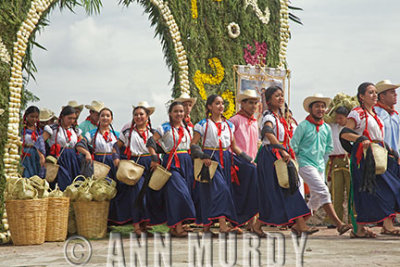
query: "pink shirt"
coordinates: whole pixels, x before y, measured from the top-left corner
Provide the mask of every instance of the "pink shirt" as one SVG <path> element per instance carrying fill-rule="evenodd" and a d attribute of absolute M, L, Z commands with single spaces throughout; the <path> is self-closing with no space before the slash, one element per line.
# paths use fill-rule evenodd
<path fill-rule="evenodd" d="M 254 159 L 256 157 L 258 149 L 257 145 L 259 136 L 257 120 L 248 118 L 240 114 L 235 115 L 228 120 L 233 123 L 235 127 L 234 134 L 235 141 L 239 148 Z"/>

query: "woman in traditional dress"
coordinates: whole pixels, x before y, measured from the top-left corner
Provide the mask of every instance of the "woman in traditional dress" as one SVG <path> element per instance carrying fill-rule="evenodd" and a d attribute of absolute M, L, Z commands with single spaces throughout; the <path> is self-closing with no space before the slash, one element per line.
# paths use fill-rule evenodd
<path fill-rule="evenodd" d="M 383 123 L 375 112 L 374 106 L 377 102 L 377 88 L 371 83 L 366 82 L 359 85 L 357 95 L 360 106 L 356 107 L 349 113 L 347 123 L 340 135 L 341 139 L 348 142 L 343 146 L 351 151 L 351 175 L 353 199 L 357 215 L 356 223 L 353 215 L 353 230 L 350 237 L 357 238 L 373 238 L 377 235 L 363 225 L 383 222 L 382 234 L 393 235 L 400 236 L 400 229 L 394 227 L 393 222 L 396 212 L 400 212 L 400 182 L 399 177 L 394 176 L 389 170 L 380 175 L 375 175 L 375 168 L 374 159 L 370 148 L 372 143 L 378 143 L 383 146 L 384 128 Z M 366 156 L 362 153 L 364 149 L 367 149 Z M 349 141 L 354 143 L 352 149 Z M 394 154 L 390 150 L 389 154 Z"/>
<path fill-rule="evenodd" d="M 268 110 L 264 112 L 261 127 L 261 134 L 263 142 L 263 147 L 259 152 L 257 160 L 259 191 L 259 218 L 254 227 L 255 233 L 260 233 L 262 224 L 279 226 L 292 224 L 292 230 L 298 234 L 304 232 L 311 234 L 318 230 L 314 228 L 308 228 L 305 222 L 305 218 L 311 214 L 304 199 L 298 189 L 298 181 L 291 185 L 290 189 L 283 188 L 279 185 L 274 165 L 275 160 L 282 158 L 288 163 L 291 159 L 295 159 L 295 155 L 289 144 L 290 138 L 290 129 L 288 124 L 283 115 L 282 110 L 284 106 L 284 94 L 282 89 L 276 85 L 268 88 L 265 92 L 265 98 L 268 105 Z"/>
<path fill-rule="evenodd" d="M 241 232 L 240 228 L 232 228 L 227 225 L 227 221 L 230 221 L 233 226 L 237 226 L 238 222 L 235 205 L 232 194 L 232 183 L 240 183 L 237 174 L 237 170 L 233 164 L 233 156 L 229 148 L 246 161 L 250 162 L 251 158 L 241 151 L 237 146 L 233 137 L 234 125 L 223 116 L 224 108 L 224 101 L 220 95 L 210 95 L 206 102 L 206 113 L 207 117 L 195 125 L 191 150 L 193 158 L 201 158 L 206 166 L 210 166 L 212 160 L 218 162 L 218 167 L 212 179 L 208 183 L 199 182 L 195 182 L 196 196 L 199 200 L 198 206 L 197 223 L 204 226 L 204 232 L 210 231 L 210 227 L 214 222 L 218 221 L 220 226 L 220 232 L 225 232 L 234 231 Z M 202 138 L 202 147 L 197 145 Z"/>
<path fill-rule="evenodd" d="M 56 179 L 51 185 L 54 189 L 55 183 L 58 183 L 59 187 L 62 191 L 69 185 L 70 185 L 75 177 L 79 175 L 80 171 L 80 166 L 75 148 L 75 146 L 81 138 L 81 131 L 74 128 L 73 125 L 76 119 L 75 109 L 70 106 L 65 106 L 61 112 L 57 124 L 47 125 L 45 126 L 43 136 L 44 141 L 49 140 L 50 150 L 50 155 L 51 155 L 57 158 L 57 164 L 60 166 L 58 172 Z"/>
<path fill-rule="evenodd" d="M 151 139 L 148 147 L 152 157 L 151 168 L 155 168 L 159 163 L 157 158 L 154 144 L 159 141 L 166 154 L 163 156 L 163 166 L 170 171 L 172 175 L 162 189 L 167 218 L 167 226 L 171 228 L 172 236 L 181 237 L 187 236 L 187 233 L 183 227 L 182 223 L 186 221 L 195 221 L 195 209 L 188 184 L 193 180 L 193 164 L 190 156 L 188 153 L 192 137 L 192 128 L 187 125 L 184 120 L 184 108 L 182 102 L 173 102 L 170 106 L 168 111 L 169 115 L 169 121 L 159 126 Z"/>
<path fill-rule="evenodd" d="M 129 185 L 117 180 L 117 195 L 111 202 L 109 221 L 119 224 L 123 224 L 132 221 L 134 228 L 134 232 L 140 236 L 142 232 L 146 232 L 146 225 L 149 220 L 146 199 L 148 198 L 142 197 L 140 205 L 136 205 L 139 196 L 145 181 L 144 177 L 146 177 L 150 171 L 151 158 L 148 150 L 146 146 L 147 141 L 152 135 L 153 130 L 151 126 L 150 115 L 154 112 L 155 108 L 149 106 L 147 102 L 143 101 L 133 108 L 133 119 L 128 127 L 123 128 L 117 143 L 114 146 L 114 152 L 113 157 L 115 166 L 119 166 L 120 158 L 131 160 L 145 167 L 143 175 L 135 185 Z M 153 223 L 156 224 L 165 222 L 165 219 L 157 220 L 153 218 Z M 159 217 L 166 218 L 156 212 L 157 219 Z M 146 195 L 150 194 L 147 191 Z"/>
<path fill-rule="evenodd" d="M 45 150 L 44 143 L 39 136 L 43 133 L 38 127 L 38 123 L 40 111 L 36 106 L 29 106 L 25 112 L 23 118 L 23 122 L 24 126 L 21 132 L 22 134 L 22 149 L 21 162 L 24 168 L 23 176 L 28 178 L 39 174 L 41 170 L 41 166 L 43 166 L 45 161 Z"/>

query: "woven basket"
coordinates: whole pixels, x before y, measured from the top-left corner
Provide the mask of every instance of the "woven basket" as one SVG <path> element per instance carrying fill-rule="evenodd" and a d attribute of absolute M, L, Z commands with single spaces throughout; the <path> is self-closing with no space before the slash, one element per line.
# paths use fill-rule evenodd
<path fill-rule="evenodd" d="M 69 198 L 65 197 L 60 197 L 58 198 L 52 197 L 49 198 L 48 207 L 47 217 L 46 232 L 45 241 L 65 241 L 67 235 L 68 225 L 69 203 Z"/>
<path fill-rule="evenodd" d="M 90 239 L 96 239 L 105 237 L 107 230 L 107 222 L 109 207 L 109 201 L 103 201 L 99 202 L 95 201 L 76 201 L 78 202 L 73 202 L 73 204 L 77 226 L 78 235 L 80 235 Z"/>
<path fill-rule="evenodd" d="M 50 183 L 54 181 L 56 178 L 58 173 L 59 167 L 59 165 L 52 163 L 50 163 L 46 162 L 45 165 L 46 171 L 46 175 L 45 179 Z"/>
<path fill-rule="evenodd" d="M 94 172 L 93 177 L 94 175 L 94 179 L 99 179 L 107 177 L 110 170 L 111 169 L 110 166 L 107 165 L 101 162 L 95 161 L 93 161 L 93 166 Z"/>
<path fill-rule="evenodd" d="M 6 208 L 11 236 L 14 245 L 32 245 L 41 244 L 45 242 L 46 225 L 48 205 L 48 198 L 44 198 L 42 199 L 18 200 L 12 200 L 6 201 Z"/>
<path fill-rule="evenodd" d="M 164 185 L 168 182 L 169 179 L 172 174 L 166 169 L 160 165 L 157 165 L 156 169 L 154 170 L 149 182 L 149 184 L 148 186 L 152 189 L 158 191 L 162 189 Z"/>

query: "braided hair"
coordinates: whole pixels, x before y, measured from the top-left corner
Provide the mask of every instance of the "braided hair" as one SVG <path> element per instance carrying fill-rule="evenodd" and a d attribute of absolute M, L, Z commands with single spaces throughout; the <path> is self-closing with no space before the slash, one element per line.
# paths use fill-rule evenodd
<path fill-rule="evenodd" d="M 96 131 L 92 140 L 93 151 L 95 152 L 96 145 L 96 141 L 95 143 L 99 130 L 100 126 L 100 120 L 99 120 Z M 111 115 L 112 120 L 113 118 L 113 114 L 112 110 L 106 107 L 103 107 L 99 112 L 99 118 L 103 111 L 109 111 Z M 115 138 L 118 139 L 113 127 L 111 123 L 110 125 L 111 131 Z"/>

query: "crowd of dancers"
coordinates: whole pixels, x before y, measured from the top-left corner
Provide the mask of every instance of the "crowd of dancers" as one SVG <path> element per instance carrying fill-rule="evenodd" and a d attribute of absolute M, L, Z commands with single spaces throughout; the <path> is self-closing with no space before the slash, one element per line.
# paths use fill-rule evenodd
<path fill-rule="evenodd" d="M 378 224 L 382 226 L 381 233 L 400 236 L 400 232 L 394 223 L 395 214 L 400 211 L 400 184 L 399 151 L 400 117 L 394 109 L 397 98 L 396 90 L 399 86 L 386 80 L 376 84 L 363 82 L 358 88 L 357 97 L 360 105 L 350 110 L 343 106 L 334 108 L 335 123 L 327 124 L 323 118 L 332 99 L 318 94 L 305 98 L 303 104 L 305 111 L 309 114 L 303 122 L 297 123 L 285 106 L 284 91 L 278 85 L 267 88 L 264 95 L 268 108 L 262 115 L 261 122 L 254 118 L 261 100 L 255 90 L 245 90 L 236 97 L 241 110 L 229 120 L 224 117 L 224 99 L 218 95 L 210 95 L 206 100 L 204 118 L 193 126 L 190 113 L 197 100 L 184 93 L 170 104 L 167 121 L 154 129 L 150 119 L 155 110 L 145 100 L 133 107 L 132 118 L 119 132 L 112 128 L 113 112 L 101 102 L 95 101 L 85 106 L 89 111 L 89 115 L 80 125 L 76 124 L 84 106 L 70 100 L 57 118 L 51 111 L 31 106 L 24 113 L 22 135 L 23 144 L 21 160 L 24 167 L 23 176 L 28 177 L 35 175 L 45 177 L 45 160 L 48 155 L 54 156 L 60 168 L 52 187 L 57 183 L 60 189 L 64 190 L 82 170 L 82 162 L 90 163 L 94 160 L 107 164 L 111 168 L 108 177 L 117 181 L 117 196 L 110 202 L 109 222 L 115 224 L 133 223 L 135 233 L 139 235 L 147 230 L 150 225 L 166 224 L 175 237 L 186 237 L 192 223 L 202 226 L 204 232 L 209 232 L 212 225 L 218 221 L 220 232 L 242 232 L 241 226 L 245 226 L 260 237 L 265 237 L 262 225 L 287 226 L 298 235 L 315 233 L 318 229 L 307 225 L 306 220 L 322 206 L 340 236 L 350 230 L 353 238 L 373 238 L 377 236 L 366 225 Z M 145 168 L 142 179 L 135 185 L 128 185 L 115 179 L 121 160 L 133 160 Z M 172 174 L 161 190 L 154 190 L 148 187 L 148 176 L 160 164 Z M 387 170 L 376 175 L 374 155 L 370 144 L 378 144 L 387 151 Z M 282 185 L 277 162 L 283 162 L 288 174 L 288 186 Z M 344 221 L 343 203 L 346 198 L 350 199 L 349 211 L 352 224 Z M 202 164 L 200 175 L 194 175 L 194 160 Z M 307 184 L 309 197 L 305 199 L 303 181 Z M 327 184 L 325 176 L 329 177 L 330 189 Z M 217 165 L 215 172 L 210 170 Z"/>

